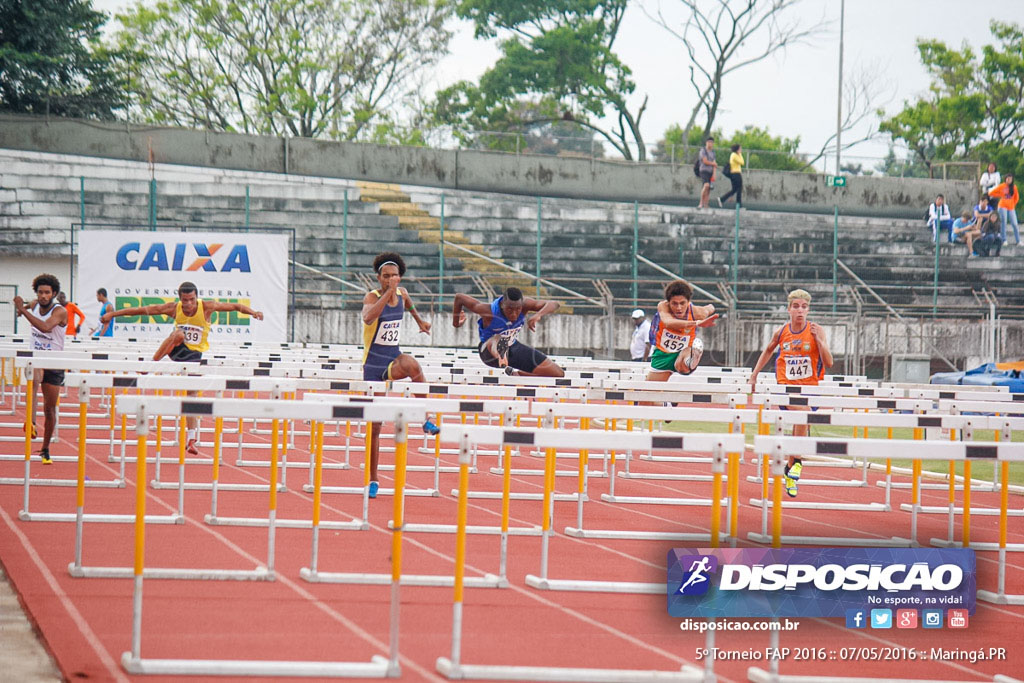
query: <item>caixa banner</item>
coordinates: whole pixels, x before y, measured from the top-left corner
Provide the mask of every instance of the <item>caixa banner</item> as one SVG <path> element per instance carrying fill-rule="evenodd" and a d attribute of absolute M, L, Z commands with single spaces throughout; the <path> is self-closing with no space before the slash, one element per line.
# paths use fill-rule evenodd
<path fill-rule="evenodd" d="M 84 230 L 79 233 L 79 278 L 76 290 L 77 303 L 87 315 L 86 332 L 98 324 L 100 305 L 95 296 L 98 289 L 105 289 L 110 302 L 118 309 L 176 301 L 178 286 L 186 280 L 196 284 L 201 299 L 243 303 L 264 313 L 264 321 L 260 322 L 238 312 L 211 314 L 210 340 L 286 342 L 287 319 L 289 235 L 248 233 L 169 232 Z M 117 317 L 114 322 L 114 336 L 147 339 L 164 339 L 174 322 L 167 316 Z"/>
<path fill-rule="evenodd" d="M 973 615 L 976 595 L 975 552 L 969 549 L 895 548 L 832 548 L 740 549 L 676 548 L 668 552 L 667 573 L 667 611 L 675 617 L 844 617 L 848 610 L 917 609 L 962 609 Z"/>

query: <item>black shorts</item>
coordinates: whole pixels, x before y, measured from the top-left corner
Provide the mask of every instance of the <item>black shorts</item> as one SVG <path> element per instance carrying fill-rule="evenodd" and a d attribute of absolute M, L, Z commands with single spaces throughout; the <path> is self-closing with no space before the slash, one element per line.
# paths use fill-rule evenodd
<path fill-rule="evenodd" d="M 191 349 L 184 344 L 179 344 L 172 349 L 168 355 L 169 359 L 176 362 L 194 362 L 199 363 L 202 359 L 202 352 Z"/>
<path fill-rule="evenodd" d="M 703 169 L 700 173 L 700 177 L 703 183 L 707 183 L 710 184 L 712 180 L 713 175 L 713 171 L 709 170 L 705 171 Z"/>
<path fill-rule="evenodd" d="M 540 365 L 547 360 L 547 355 L 521 342 L 516 342 L 509 348 L 507 358 L 509 367 L 526 372 L 532 372 Z M 482 343 L 477 347 L 481 359 L 488 367 L 500 368 L 499 360 L 488 351 Z"/>
<path fill-rule="evenodd" d="M 41 384 L 47 384 L 55 386 L 63 386 L 65 379 L 65 370 L 44 369 L 42 375 Z"/>

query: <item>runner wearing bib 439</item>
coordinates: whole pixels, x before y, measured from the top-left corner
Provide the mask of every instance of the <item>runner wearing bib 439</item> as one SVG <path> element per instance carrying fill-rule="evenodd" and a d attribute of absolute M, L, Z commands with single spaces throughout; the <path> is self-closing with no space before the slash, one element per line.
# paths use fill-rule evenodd
<path fill-rule="evenodd" d="M 163 340 L 153 356 L 154 362 L 166 357 L 175 362 L 200 362 L 204 351 L 209 349 L 208 335 L 210 328 L 210 316 L 216 312 L 241 312 L 262 322 L 264 314 L 241 303 L 199 299 L 197 286 L 191 282 L 182 282 L 178 290 L 178 300 L 160 304 L 111 310 L 101 316 L 101 324 L 107 323 L 115 317 L 124 316 L 166 316 L 172 318 L 174 327 L 169 336 Z M 189 416 L 186 449 L 189 454 L 198 454 L 198 418 Z M 189 396 L 197 395 L 190 391 Z"/>
<path fill-rule="evenodd" d="M 755 393 L 758 374 L 766 365 L 774 353 L 778 350 L 775 360 L 776 379 L 779 384 L 792 385 L 817 385 L 827 369 L 832 366 L 833 361 L 824 330 L 821 326 L 808 320 L 811 297 L 805 290 L 797 289 L 788 294 L 788 311 L 790 319 L 787 324 L 776 330 L 771 340 L 758 359 L 752 371 L 750 389 L 751 393 Z M 790 457 L 786 468 L 785 487 L 789 497 L 796 497 L 798 482 L 802 473 L 802 461 L 796 457 Z M 794 425 L 793 436 L 809 436 L 809 425 Z M 788 410 L 808 410 L 807 406 L 791 406 Z"/>

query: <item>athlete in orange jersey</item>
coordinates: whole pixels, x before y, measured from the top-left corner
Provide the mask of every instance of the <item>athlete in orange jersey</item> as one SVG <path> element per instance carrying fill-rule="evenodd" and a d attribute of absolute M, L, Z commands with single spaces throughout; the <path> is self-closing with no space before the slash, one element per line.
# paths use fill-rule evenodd
<path fill-rule="evenodd" d="M 68 316 L 66 335 L 71 337 L 75 337 L 81 324 L 85 322 L 86 317 L 80 308 L 74 302 L 68 302 L 64 293 L 60 292 L 58 295 L 58 303 L 66 309 Z"/>
<path fill-rule="evenodd" d="M 797 289 L 788 294 L 788 311 L 791 321 L 776 331 L 768 345 L 761 354 L 752 370 L 750 392 L 755 393 L 758 374 L 767 363 L 773 352 L 779 349 L 775 360 L 777 381 L 781 384 L 804 385 L 817 385 L 825 370 L 831 367 L 834 362 L 822 326 L 808 321 L 811 297 L 805 290 Z M 791 455 L 787 465 L 785 482 L 787 494 L 791 497 L 797 496 L 797 483 L 802 471 L 802 460 Z M 794 436 L 809 436 L 808 425 L 794 425 Z M 809 410 L 807 406 L 788 406 L 792 410 Z"/>
<path fill-rule="evenodd" d="M 713 305 L 697 306 L 692 305 L 692 287 L 684 281 L 677 280 L 667 284 L 664 291 L 665 299 L 659 303 L 651 325 L 650 340 L 652 348 L 650 369 L 646 379 L 650 381 L 667 381 L 673 372 L 687 375 L 697 368 L 703 349 L 703 343 L 696 335 L 698 327 L 714 326 L 717 316 Z"/>

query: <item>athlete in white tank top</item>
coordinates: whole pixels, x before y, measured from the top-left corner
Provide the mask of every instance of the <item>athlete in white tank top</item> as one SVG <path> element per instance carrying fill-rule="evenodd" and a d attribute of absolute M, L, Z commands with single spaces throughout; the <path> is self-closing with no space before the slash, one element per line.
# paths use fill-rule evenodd
<path fill-rule="evenodd" d="M 57 325 L 48 331 L 41 330 L 33 325 L 31 329 L 31 334 L 34 350 L 64 350 L 66 331 L 66 323 Z M 45 313 L 41 312 L 41 307 L 38 301 L 31 311 L 41 322 L 47 322 L 56 311 L 64 308 L 55 301 Z"/>

